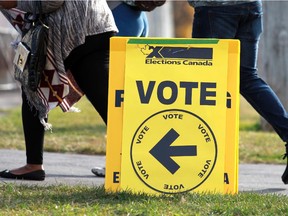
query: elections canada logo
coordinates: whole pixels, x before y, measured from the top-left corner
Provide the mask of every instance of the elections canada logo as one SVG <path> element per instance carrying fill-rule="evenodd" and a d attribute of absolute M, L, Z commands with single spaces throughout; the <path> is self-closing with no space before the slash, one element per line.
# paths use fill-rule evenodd
<path fill-rule="evenodd" d="M 139 50 L 145 55 L 146 55 L 145 64 L 162 65 L 181 65 L 202 66 L 213 66 L 213 48 L 199 47 L 181 47 L 159 46 L 154 46 L 146 45 Z"/>
<path fill-rule="evenodd" d="M 185 110 L 175 109 L 171 109 L 158 112 L 147 118 L 137 129 L 133 137 L 131 145 L 130 154 L 131 162 L 134 170 L 139 179 L 150 188 L 155 191 L 163 193 L 177 193 L 190 191 L 198 187 L 205 182 L 212 172 L 217 159 L 217 143 L 213 132 L 207 123 L 201 118 L 195 114 Z"/>

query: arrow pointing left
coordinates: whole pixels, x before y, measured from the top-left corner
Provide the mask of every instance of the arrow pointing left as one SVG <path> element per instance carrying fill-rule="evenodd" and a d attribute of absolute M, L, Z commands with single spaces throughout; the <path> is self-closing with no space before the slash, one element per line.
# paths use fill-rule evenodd
<path fill-rule="evenodd" d="M 156 159 L 172 174 L 173 174 L 181 167 L 170 157 L 175 156 L 196 156 L 197 154 L 197 146 L 171 146 L 171 145 L 179 136 L 179 135 L 172 127 L 157 144 L 150 150 L 150 154 Z"/>

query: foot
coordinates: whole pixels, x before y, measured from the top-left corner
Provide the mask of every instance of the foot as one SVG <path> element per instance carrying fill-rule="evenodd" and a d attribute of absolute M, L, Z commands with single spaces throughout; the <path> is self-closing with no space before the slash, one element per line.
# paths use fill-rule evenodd
<path fill-rule="evenodd" d="M 286 152 L 283 157 L 283 159 L 287 159 L 287 163 L 286 168 L 282 176 L 282 180 L 284 184 L 288 184 L 288 144 L 285 145 L 286 149 Z"/>
<path fill-rule="evenodd" d="M 5 170 L 1 172 L 0 173 L 0 177 L 4 178 L 15 179 L 33 180 L 37 180 L 41 181 L 45 179 L 45 172 L 42 165 L 38 165 L 28 164 L 24 166 L 16 169 L 10 170 Z"/>
<path fill-rule="evenodd" d="M 10 170 L 11 173 L 16 175 L 20 175 L 28 173 L 35 171 L 41 170 L 45 170 L 44 169 L 43 165 L 33 164 L 27 164 L 23 166 L 22 167 Z"/>
<path fill-rule="evenodd" d="M 105 167 L 95 167 L 91 169 L 91 172 L 97 176 L 98 177 L 105 177 L 105 170 L 106 172 Z"/>

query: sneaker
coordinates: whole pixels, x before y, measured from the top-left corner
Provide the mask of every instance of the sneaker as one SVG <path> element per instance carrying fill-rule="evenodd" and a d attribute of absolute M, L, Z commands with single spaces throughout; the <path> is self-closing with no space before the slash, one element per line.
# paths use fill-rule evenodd
<path fill-rule="evenodd" d="M 288 144 L 284 145 L 286 146 L 286 152 L 283 157 L 283 161 L 285 159 L 287 159 L 287 163 L 286 168 L 282 176 L 282 180 L 284 184 L 288 184 Z"/>
<path fill-rule="evenodd" d="M 95 167 L 91 169 L 91 172 L 97 176 L 98 177 L 105 177 L 105 167 Z"/>

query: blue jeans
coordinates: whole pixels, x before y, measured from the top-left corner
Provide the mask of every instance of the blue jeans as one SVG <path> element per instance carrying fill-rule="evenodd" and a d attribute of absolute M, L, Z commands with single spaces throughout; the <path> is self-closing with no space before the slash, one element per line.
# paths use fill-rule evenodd
<path fill-rule="evenodd" d="M 134 9 L 130 6 L 124 3 L 121 3 L 121 4 L 112 10 L 116 25 L 117 25 L 119 32 L 116 36 L 131 36 L 144 37 L 148 36 L 148 22 L 146 14 L 142 11 L 138 11 Z"/>
<path fill-rule="evenodd" d="M 251 2 L 234 5 L 218 6 L 210 7 L 212 6 L 196 7 L 195 11 L 192 38 L 208 38 L 231 39 L 239 39 L 241 44 L 240 65 L 240 93 L 263 118 L 267 120 L 284 142 L 288 142 L 288 114 L 277 96 L 267 83 L 258 76 L 257 69 L 257 60 L 259 39 L 262 32 L 262 6 L 261 2 Z"/>

